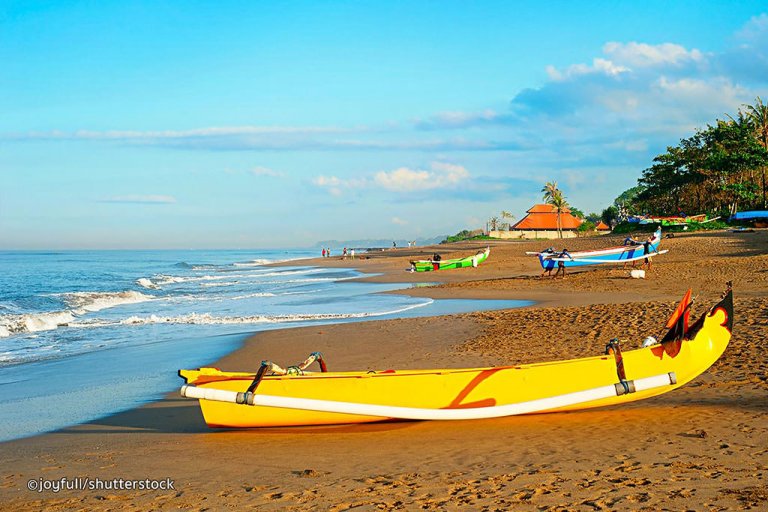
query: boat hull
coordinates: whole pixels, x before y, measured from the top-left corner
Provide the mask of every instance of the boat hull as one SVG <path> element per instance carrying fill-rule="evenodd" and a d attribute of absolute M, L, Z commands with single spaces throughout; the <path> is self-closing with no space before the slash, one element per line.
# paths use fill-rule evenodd
<path fill-rule="evenodd" d="M 429 260 L 419 260 L 411 262 L 413 270 L 420 272 L 451 269 L 473 267 L 477 266 L 488 258 L 490 250 L 489 248 L 472 256 L 461 258 L 437 261 Z"/>
<path fill-rule="evenodd" d="M 643 258 L 647 254 L 658 253 L 661 242 L 661 231 L 657 230 L 654 234 L 647 253 L 646 252 L 644 245 L 624 246 L 614 247 L 592 251 L 582 251 L 570 253 L 570 258 L 558 258 L 558 253 L 538 253 L 538 258 L 543 269 L 549 271 L 557 268 L 558 262 L 562 261 L 565 268 L 605 264 L 615 264 L 636 261 Z"/>
<path fill-rule="evenodd" d="M 594 357 L 525 365 L 485 368 L 358 372 L 334 372 L 298 375 L 265 377 L 258 386 L 257 394 L 314 400 L 426 409 L 477 409 L 527 402 L 612 385 L 618 382 L 616 363 L 612 354 Z M 622 352 L 627 379 L 642 379 L 673 372 L 677 379 L 675 384 L 534 412 L 556 412 L 621 404 L 655 396 L 684 385 L 706 370 L 721 356 L 729 342 L 733 308 L 716 307 L 703 317 L 703 323 L 693 339 Z M 380 416 L 295 409 L 283 407 L 255 406 L 201 399 L 200 406 L 208 426 L 241 428 L 362 423 L 393 419 Z M 253 373 L 232 373 L 210 368 L 180 370 L 179 374 L 195 387 L 241 392 L 246 390 L 254 377 Z"/>

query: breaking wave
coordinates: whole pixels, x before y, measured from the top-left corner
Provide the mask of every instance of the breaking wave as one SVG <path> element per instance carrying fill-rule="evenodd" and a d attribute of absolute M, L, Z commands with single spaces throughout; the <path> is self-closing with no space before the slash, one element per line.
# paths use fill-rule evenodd
<path fill-rule="evenodd" d="M 269 316 L 265 315 L 243 316 L 215 316 L 208 313 L 194 313 L 176 316 L 167 316 L 151 315 L 147 317 L 132 316 L 118 322 L 122 325 L 174 324 L 211 325 L 218 325 L 282 323 L 313 321 L 357 319 L 382 316 L 399 313 L 431 304 L 431 299 L 422 303 L 414 304 L 390 311 L 350 313 L 331 313 L 280 315 Z M 71 326 L 98 326 L 115 325 L 101 322 L 89 322 L 81 324 L 74 324 Z"/>
<path fill-rule="evenodd" d="M 54 330 L 60 327 L 73 326 L 77 316 L 126 304 L 131 304 L 154 300 L 155 297 L 135 291 L 124 291 L 120 292 L 72 292 L 61 294 L 69 310 L 20 314 L 12 314 L 0 315 L 0 338 L 8 337 L 16 334 L 31 333 Z"/>
<path fill-rule="evenodd" d="M 4 315 L 0 316 L 0 337 L 7 337 L 14 334 L 53 330 L 63 325 L 67 325 L 76 319 L 72 311 L 57 311 L 56 312 L 34 313 L 18 315 Z"/>
<path fill-rule="evenodd" d="M 154 299 L 155 297 L 135 291 L 129 290 L 130 291 L 112 292 L 72 292 L 64 294 L 66 304 L 73 309 L 74 313 L 79 315 L 88 312 L 94 312 L 126 304 L 131 304 L 149 301 Z"/>

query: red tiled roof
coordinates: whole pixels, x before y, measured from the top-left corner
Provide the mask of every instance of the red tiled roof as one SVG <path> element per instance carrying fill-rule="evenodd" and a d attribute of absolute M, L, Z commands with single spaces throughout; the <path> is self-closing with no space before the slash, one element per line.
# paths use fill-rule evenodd
<path fill-rule="evenodd" d="M 529 209 L 527 215 L 513 226 L 511 229 L 526 230 L 557 230 L 557 213 L 553 211 L 554 207 L 547 205 L 538 204 Z M 577 228 L 581 225 L 582 221 L 569 213 L 569 210 L 565 210 L 560 214 L 561 229 L 566 230 L 572 230 Z"/>
<path fill-rule="evenodd" d="M 596 226 L 596 230 L 601 231 L 609 231 L 610 229 L 611 228 L 602 221 L 599 221 L 597 225 Z"/>
<path fill-rule="evenodd" d="M 551 205 L 547 204 L 537 204 L 527 211 L 527 213 L 550 213 L 555 211 L 555 207 Z M 563 212 L 570 213 L 570 209 L 566 208 L 562 210 Z"/>

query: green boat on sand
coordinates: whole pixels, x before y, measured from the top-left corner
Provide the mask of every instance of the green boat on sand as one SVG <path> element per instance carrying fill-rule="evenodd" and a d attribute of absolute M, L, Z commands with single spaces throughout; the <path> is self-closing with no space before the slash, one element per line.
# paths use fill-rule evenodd
<path fill-rule="evenodd" d="M 421 272 L 428 271 L 472 267 L 476 267 L 487 259 L 490 252 L 490 247 L 476 253 L 476 254 L 462 258 L 458 258 L 445 260 L 437 259 L 411 261 L 411 271 Z"/>

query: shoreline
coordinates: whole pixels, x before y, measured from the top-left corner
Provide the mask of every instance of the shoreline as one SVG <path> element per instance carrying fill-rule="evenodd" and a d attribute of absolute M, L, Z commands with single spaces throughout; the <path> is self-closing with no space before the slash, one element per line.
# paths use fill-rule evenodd
<path fill-rule="evenodd" d="M 282 364 L 302 360 L 313 350 L 323 351 L 332 370 L 478 366 L 594 355 L 609 337 L 657 328 L 689 285 L 699 296 L 695 315 L 711 302 L 729 276 L 735 280 L 737 326 L 732 344 L 721 361 L 694 382 L 670 394 L 617 408 L 462 422 L 398 422 L 350 426 L 238 431 L 207 429 L 195 402 L 170 395 L 157 402 L 74 427 L 0 444 L 6 470 L 0 482 L 0 499 L 19 510 L 86 508 L 100 510 L 130 505 L 140 509 L 258 506 L 268 510 L 417 508 L 444 510 L 461 506 L 531 509 L 655 508 L 697 503 L 703 506 L 741 508 L 765 503 L 764 476 L 768 466 L 766 384 L 766 355 L 749 350 L 768 335 L 768 256 L 765 250 L 768 231 L 748 240 L 729 233 L 669 239 L 669 258 L 655 260 L 650 280 L 630 280 L 618 269 L 598 269 L 571 274 L 564 280 L 538 280 L 538 264 L 517 254 L 542 243 L 493 244 L 490 259 L 478 268 L 413 275 L 401 271 L 408 255 L 394 254 L 354 262 L 373 282 L 432 281 L 435 276 L 447 282 L 435 288 L 412 288 L 391 292 L 443 298 L 524 298 L 538 302 L 526 308 L 442 316 L 318 325 L 258 332 L 243 339 L 242 346 L 212 364 L 231 371 L 252 371 L 263 357 Z M 172 478 L 179 484 L 173 492 L 129 491 L 34 493 L 24 489 L 27 479 L 85 475 L 107 478 Z M 569 247 L 607 243 L 602 238 L 568 241 Z M 329 266 L 347 266 L 353 261 L 332 259 Z M 692 270 L 687 258 L 692 252 L 698 259 Z"/>

